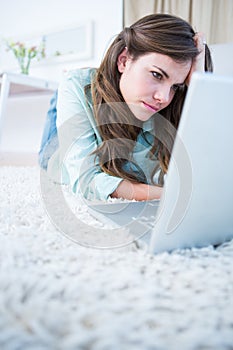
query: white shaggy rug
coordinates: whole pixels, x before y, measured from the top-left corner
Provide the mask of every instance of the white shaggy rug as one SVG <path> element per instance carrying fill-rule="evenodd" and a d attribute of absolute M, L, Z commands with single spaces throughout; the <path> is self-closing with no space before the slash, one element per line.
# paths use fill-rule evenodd
<path fill-rule="evenodd" d="M 233 242 L 226 243 L 216 248 L 188 249 L 153 256 L 148 254 L 143 247 L 132 244 L 122 248 L 103 250 L 83 247 L 63 236 L 51 223 L 46 214 L 41 200 L 38 168 L 0 167 L 0 176 L 1 197 L 0 206 L 0 350 L 78 350 L 147 350 L 194 349 L 198 350 L 221 349 L 233 349 Z"/>

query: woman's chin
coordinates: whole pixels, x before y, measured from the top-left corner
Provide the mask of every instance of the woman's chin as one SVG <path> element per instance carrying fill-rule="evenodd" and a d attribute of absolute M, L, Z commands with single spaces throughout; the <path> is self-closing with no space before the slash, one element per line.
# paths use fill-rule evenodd
<path fill-rule="evenodd" d="M 136 119 L 140 121 L 144 122 L 150 119 L 155 113 L 154 113 L 151 111 L 146 111 L 139 107 L 140 108 L 138 108 L 134 106 L 134 108 L 130 108 Z"/>
<path fill-rule="evenodd" d="M 150 119 L 155 113 L 134 113 L 135 118 L 143 122 L 144 122 Z"/>

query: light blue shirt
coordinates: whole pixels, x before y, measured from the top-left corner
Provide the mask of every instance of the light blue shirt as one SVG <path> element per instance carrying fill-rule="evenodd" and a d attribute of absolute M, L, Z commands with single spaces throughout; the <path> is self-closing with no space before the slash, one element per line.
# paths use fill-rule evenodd
<path fill-rule="evenodd" d="M 96 199 L 101 200 L 107 200 L 110 195 L 115 191 L 119 184 L 123 179 L 118 177 L 109 175 L 103 172 L 98 164 L 98 158 L 90 154 L 102 143 L 102 139 L 98 131 L 93 111 L 93 105 L 90 93 L 86 94 L 84 90 L 85 86 L 91 83 L 92 77 L 95 72 L 94 68 L 72 70 L 65 76 L 58 89 L 57 114 L 57 124 L 59 144 L 59 148 L 53 155 L 49 161 L 48 166 L 48 173 L 55 181 L 71 185 L 72 192 L 81 194 L 87 199 L 92 200 Z M 151 147 L 145 140 L 140 133 L 133 151 L 133 160 L 143 171 L 150 184 L 150 181 L 152 172 L 158 163 L 158 160 L 151 160 L 148 153 Z M 153 130 L 153 121 L 152 118 L 143 124 L 143 134 L 147 133 L 148 139 L 152 136 L 148 133 Z M 156 184 L 159 173 L 157 171 L 153 179 Z M 137 173 L 136 166 L 133 172 Z"/>

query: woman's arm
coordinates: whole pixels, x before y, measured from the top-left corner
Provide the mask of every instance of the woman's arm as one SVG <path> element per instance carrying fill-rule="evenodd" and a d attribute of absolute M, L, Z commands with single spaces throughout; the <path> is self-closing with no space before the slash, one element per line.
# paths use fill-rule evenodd
<path fill-rule="evenodd" d="M 205 70 L 205 45 L 206 45 L 204 33 L 199 32 L 194 36 L 194 40 L 199 53 L 194 60 L 187 78 L 186 80 L 186 84 L 189 85 L 190 83 L 191 77 L 194 72 L 204 72 Z"/>
<path fill-rule="evenodd" d="M 112 198 L 122 198 L 130 200 L 135 200 L 140 201 L 145 200 L 160 199 L 163 189 L 162 187 L 149 185 L 140 183 L 139 184 L 135 184 L 130 182 L 126 180 L 123 180 L 118 186 L 117 188 L 111 195 Z"/>
<path fill-rule="evenodd" d="M 106 200 L 122 180 L 117 177 L 111 176 L 103 172 L 98 164 L 98 160 L 95 161 L 95 156 L 90 154 L 99 146 L 97 145 L 101 142 L 91 108 L 87 104 L 87 99 L 84 93 L 84 87 L 86 83 L 83 79 L 78 70 L 77 72 L 70 72 L 60 85 L 58 92 L 57 115 L 57 122 L 59 145 L 59 167 L 56 162 L 52 162 L 50 174 L 57 172 L 59 175 L 62 168 L 62 182 L 69 184 L 74 193 L 81 193 L 83 197 L 90 200 L 97 199 Z"/>

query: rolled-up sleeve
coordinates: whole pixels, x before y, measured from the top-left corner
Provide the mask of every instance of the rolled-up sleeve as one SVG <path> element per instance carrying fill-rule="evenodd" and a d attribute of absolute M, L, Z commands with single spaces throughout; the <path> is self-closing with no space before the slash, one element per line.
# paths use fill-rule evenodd
<path fill-rule="evenodd" d="M 107 200 L 109 196 L 117 187 L 122 180 L 122 178 L 111 176 L 103 172 L 98 164 L 98 157 L 92 154 L 102 141 L 98 132 L 94 118 L 91 103 L 88 103 L 83 84 L 77 76 L 69 75 L 61 83 L 58 90 L 57 117 L 57 124 L 59 144 L 59 166 L 64 169 L 64 173 L 68 178 L 65 182 L 71 186 L 73 192 L 82 194 L 87 199 L 92 200 L 94 199 Z"/>

